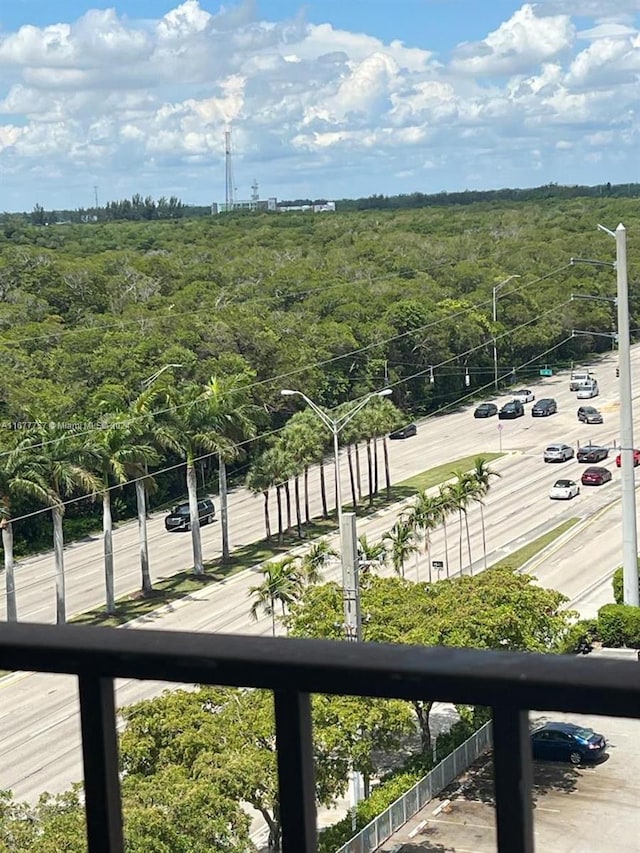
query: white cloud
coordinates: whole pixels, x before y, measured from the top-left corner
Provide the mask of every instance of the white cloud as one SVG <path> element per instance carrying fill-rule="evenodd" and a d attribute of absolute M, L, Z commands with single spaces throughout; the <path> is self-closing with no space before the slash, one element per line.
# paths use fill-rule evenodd
<path fill-rule="evenodd" d="M 572 44 L 574 37 L 574 28 L 568 15 L 562 15 L 539 17 L 531 4 L 525 4 L 507 21 L 502 24 L 481 42 L 461 45 L 458 49 L 452 63 L 453 69 L 461 73 L 494 75 L 520 73 L 538 63 L 555 57 Z"/>

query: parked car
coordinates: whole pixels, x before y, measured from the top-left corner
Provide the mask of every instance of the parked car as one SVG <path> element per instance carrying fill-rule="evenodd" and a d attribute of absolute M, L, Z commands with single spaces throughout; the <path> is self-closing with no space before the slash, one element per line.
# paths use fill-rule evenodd
<path fill-rule="evenodd" d="M 474 418 L 486 418 L 494 416 L 498 413 L 498 408 L 496 404 L 492 403 L 482 403 L 475 409 L 474 414 Z"/>
<path fill-rule="evenodd" d="M 592 463 L 599 462 L 607 458 L 609 453 L 609 448 L 590 444 L 578 448 L 577 459 L 578 462 Z"/>
<path fill-rule="evenodd" d="M 577 417 L 580 422 L 591 424 L 603 424 L 603 417 L 599 410 L 592 406 L 580 406 L 577 411 Z"/>
<path fill-rule="evenodd" d="M 634 448 L 633 453 L 633 466 L 636 467 L 640 464 L 640 450 Z M 618 454 L 616 458 L 616 465 L 619 469 L 621 466 L 621 454 Z"/>
<path fill-rule="evenodd" d="M 606 468 L 597 466 L 593 466 L 586 469 L 582 475 L 581 482 L 584 485 L 592 485 L 597 486 L 602 485 L 608 482 L 612 479 L 612 473 Z"/>
<path fill-rule="evenodd" d="M 511 395 L 513 400 L 518 400 L 523 403 L 532 402 L 535 400 L 535 394 L 528 389 L 520 389 L 515 391 Z"/>
<path fill-rule="evenodd" d="M 174 507 L 169 515 L 165 516 L 165 528 L 169 531 L 189 531 L 191 528 L 189 501 L 178 504 Z M 211 523 L 215 517 L 215 507 L 213 503 L 210 499 L 207 498 L 198 500 L 198 516 L 201 525 Z"/>
<path fill-rule="evenodd" d="M 599 395 L 599 389 L 597 381 L 593 380 L 584 383 L 577 391 L 577 399 L 588 399 L 593 398 Z"/>
<path fill-rule="evenodd" d="M 390 433 L 389 436 L 390 439 L 404 439 L 413 436 L 417 435 L 417 426 L 415 423 L 411 423 Z"/>
<path fill-rule="evenodd" d="M 560 479 L 555 482 L 550 491 L 549 495 L 550 499 L 559 500 L 569 500 L 580 494 L 580 488 L 575 481 L 566 479 Z"/>
<path fill-rule="evenodd" d="M 574 457 L 574 448 L 563 443 L 557 443 L 547 446 L 545 449 L 543 455 L 544 462 L 563 462 Z"/>
<path fill-rule="evenodd" d="M 518 400 L 513 400 L 503 405 L 498 414 L 499 419 L 513 419 L 524 416 L 525 412 L 522 402 Z"/>
<path fill-rule="evenodd" d="M 534 404 L 531 411 L 531 415 L 534 417 L 545 417 L 555 413 L 557 413 L 557 404 L 554 398 L 543 398 Z"/>
<path fill-rule="evenodd" d="M 530 736 L 533 756 L 535 760 L 558 761 L 565 761 L 575 765 L 601 760 L 606 752 L 607 744 L 604 736 L 587 727 L 580 726 L 566 722 L 549 722 L 531 731 Z"/>

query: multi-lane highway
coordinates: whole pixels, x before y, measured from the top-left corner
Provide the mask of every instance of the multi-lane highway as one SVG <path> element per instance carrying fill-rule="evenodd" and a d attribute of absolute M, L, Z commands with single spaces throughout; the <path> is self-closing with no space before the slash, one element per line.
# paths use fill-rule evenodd
<path fill-rule="evenodd" d="M 613 482 L 602 487 L 586 488 L 572 502 L 549 501 L 548 490 L 560 475 L 578 479 L 585 466 L 573 461 L 556 465 L 543 464 L 542 451 L 550 441 L 614 444 L 618 437 L 617 394 L 614 358 L 610 357 L 597 367 L 602 396 L 593 401 L 603 412 L 606 420 L 600 427 L 577 423 L 575 394 L 568 392 L 568 375 L 549 378 L 534 388 L 537 397 L 552 396 L 559 402 L 559 414 L 547 418 L 531 419 L 529 403 L 525 418 L 504 422 L 500 432 L 497 419 L 473 420 L 472 408 L 420 422 L 417 437 L 390 443 L 392 476 L 395 483 L 426 469 L 467 455 L 503 449 L 505 455 L 491 464 L 502 476 L 494 481 L 485 502 L 486 537 L 490 563 L 571 516 L 581 519 L 573 535 L 562 541 L 534 569 L 541 583 L 561 589 L 572 599 L 592 609 L 608 592 L 608 577 L 621 560 L 620 484 L 613 451 L 605 464 L 614 470 Z M 0 682 L 0 789 L 12 789 L 17 797 L 33 800 L 44 790 L 60 791 L 82 776 L 78 717 L 74 679 L 61 676 L 19 673 Z M 269 620 L 250 621 L 248 588 L 256 583 L 256 572 L 249 570 L 198 592 L 128 627 L 269 634 Z M 17 574 L 20 617 L 32 621 L 53 621 L 52 557 L 45 555 L 23 561 Z M 67 553 L 71 613 L 101 601 L 100 542 L 90 541 L 72 546 Z M 189 562 L 189 535 L 164 533 L 161 516 L 150 523 L 151 553 L 155 578 L 180 569 Z M 263 536 L 261 501 L 240 489 L 231 496 L 232 543 L 236 546 Z M 125 525 L 116 532 L 119 593 L 137 586 L 137 532 L 134 525 Z M 128 681 L 118 684 L 118 701 L 121 706 L 155 694 L 163 685 Z M 391 527 L 400 507 L 393 507 L 359 524 L 359 531 L 374 541 Z M 479 509 L 469 512 L 474 572 L 483 568 L 482 537 Z M 448 526 L 449 570 L 453 574 L 460 570 L 458 551 L 459 531 L 454 517 Z M 214 558 L 219 551 L 218 524 L 203 529 L 205 557 Z M 407 566 L 407 577 L 427 579 L 429 560 L 422 554 Z M 446 562 L 442 531 L 434 532 L 430 558 Z M 338 565 L 327 572 L 327 579 L 338 578 Z M 640 398 L 640 383 L 634 383 L 634 398 Z M 313 505 L 319 511 L 319 495 L 314 490 Z M 467 571 L 466 536 L 462 568 Z M 640 349 L 633 352 L 634 363 L 640 361 Z M 348 495 L 346 478 L 342 494 Z"/>

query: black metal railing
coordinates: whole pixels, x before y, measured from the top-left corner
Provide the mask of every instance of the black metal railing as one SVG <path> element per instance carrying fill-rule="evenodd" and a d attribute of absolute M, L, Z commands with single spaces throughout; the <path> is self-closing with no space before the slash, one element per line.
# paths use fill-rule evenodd
<path fill-rule="evenodd" d="M 78 676 L 89 853 L 123 853 L 123 844 L 114 689 L 115 677 L 272 689 L 274 693 L 283 853 L 315 853 L 316 826 L 310 694 L 319 693 L 410 699 L 430 699 L 493 707 L 494 768 L 498 848 L 501 853 L 531 853 L 533 849 L 532 806 L 532 770 L 528 728 L 528 709 L 565 711 L 640 718 L 640 667 L 636 662 L 437 647 L 430 648 L 378 644 L 153 631 L 74 626 L 0 624 L 0 668 L 72 674 Z"/>

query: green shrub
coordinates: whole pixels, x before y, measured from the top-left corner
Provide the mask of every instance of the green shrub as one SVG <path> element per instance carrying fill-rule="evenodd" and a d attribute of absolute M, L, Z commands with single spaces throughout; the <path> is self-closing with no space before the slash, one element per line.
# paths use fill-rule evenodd
<path fill-rule="evenodd" d="M 610 647 L 621 647 L 640 648 L 640 608 L 621 604 L 609 604 L 601 607 L 598 613 L 598 629 L 603 645 Z"/>
<path fill-rule="evenodd" d="M 624 604 L 623 566 L 619 566 L 615 571 L 613 575 L 612 581 L 614 600 L 616 604 Z M 638 558 L 638 563 L 637 561 L 639 581 L 640 581 L 640 558 Z"/>
<path fill-rule="evenodd" d="M 578 652 L 583 642 L 592 643 L 597 640 L 600 640 L 600 636 L 597 619 L 586 619 L 579 621 L 572 625 L 561 641 L 559 648 L 560 654 L 574 654 Z"/>

